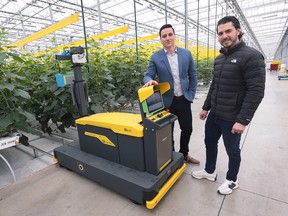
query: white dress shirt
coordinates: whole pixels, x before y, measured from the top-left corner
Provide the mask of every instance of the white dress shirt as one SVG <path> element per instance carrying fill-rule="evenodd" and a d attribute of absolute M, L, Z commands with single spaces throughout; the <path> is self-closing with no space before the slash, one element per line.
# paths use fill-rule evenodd
<path fill-rule="evenodd" d="M 176 46 L 175 52 L 171 54 L 166 49 L 165 52 L 166 53 L 168 60 L 169 64 L 171 69 L 174 82 L 174 96 L 182 96 L 183 94 L 180 79 L 179 70 L 178 59 L 177 48 Z"/>

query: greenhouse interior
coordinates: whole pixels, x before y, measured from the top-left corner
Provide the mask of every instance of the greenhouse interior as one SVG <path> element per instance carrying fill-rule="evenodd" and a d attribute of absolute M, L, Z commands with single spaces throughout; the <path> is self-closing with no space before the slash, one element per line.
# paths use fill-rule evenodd
<path fill-rule="evenodd" d="M 269 215 L 286 216 L 288 211 L 288 140 L 286 136 L 288 127 L 288 0 L 0 0 L 0 216 L 19 216 L 20 215 Z M 223 128 L 216 150 L 217 167 L 214 168 L 213 183 L 208 172 L 208 129 L 203 111 L 214 114 L 216 125 L 220 118 L 216 113 L 221 109 L 221 98 L 225 107 L 230 103 L 238 109 L 237 120 L 229 118 L 227 109 L 224 111 L 224 121 L 243 125 L 238 141 L 241 157 L 241 160 L 237 181 L 227 177 L 231 168 L 232 156 L 229 154 Z M 188 155 L 183 153 L 184 121 L 190 118 L 182 109 L 176 114 L 172 104 L 180 104 L 180 101 L 189 102 L 193 132 L 188 140 Z M 172 39 L 174 49 L 172 55 L 161 33 L 169 27 L 160 30 L 166 23 L 173 26 Z M 224 36 L 233 43 L 234 30 L 243 33 L 242 39 L 237 35 L 235 44 L 225 48 Z M 189 53 L 189 70 L 182 74 L 182 62 L 186 60 L 181 53 Z M 223 17 L 235 17 L 239 22 L 239 28 L 229 20 L 228 23 L 218 23 Z M 236 56 L 238 43 L 250 50 L 240 57 Z M 225 194 L 220 189 L 227 180 L 235 185 Z M 203 168 L 205 175 L 198 177 L 192 174 Z M 219 33 L 222 27 L 232 23 L 232 28 Z M 171 106 L 166 106 L 168 94 L 172 93 Z M 229 76 L 241 71 L 241 74 L 230 81 Z M 242 113 L 245 116 L 245 124 L 238 121 Z M 163 65 L 166 67 L 167 74 L 161 76 Z M 178 60 L 172 64 L 174 53 Z M 146 81 L 149 78 L 154 84 L 149 85 Z M 179 100 L 177 86 L 181 86 Z M 208 102 L 210 110 L 206 110 Z M 240 88 L 240 93 L 234 94 Z M 243 111 L 246 108 L 249 115 Z"/>

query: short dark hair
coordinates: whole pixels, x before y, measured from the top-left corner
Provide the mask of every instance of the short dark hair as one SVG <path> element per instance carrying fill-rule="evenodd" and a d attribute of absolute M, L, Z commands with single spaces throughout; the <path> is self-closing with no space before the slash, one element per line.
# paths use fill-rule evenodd
<path fill-rule="evenodd" d="M 239 20 L 234 16 L 226 16 L 224 17 L 218 21 L 217 26 L 217 34 L 218 32 L 218 26 L 222 24 L 225 24 L 229 22 L 232 22 L 233 26 L 237 29 L 240 29 L 241 30 L 241 28 Z M 244 33 L 241 31 L 240 32 L 240 33 L 238 37 L 240 41 L 241 39 L 242 38 Z"/>
<path fill-rule="evenodd" d="M 175 31 L 171 24 L 166 24 L 164 25 L 160 28 L 159 33 L 160 39 L 161 37 L 161 31 L 167 28 L 172 28 L 174 35 L 175 33 Z"/>

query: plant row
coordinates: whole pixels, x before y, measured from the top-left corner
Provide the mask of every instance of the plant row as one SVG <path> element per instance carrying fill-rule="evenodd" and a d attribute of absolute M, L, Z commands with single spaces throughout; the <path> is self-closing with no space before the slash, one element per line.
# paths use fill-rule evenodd
<path fill-rule="evenodd" d="M 73 73 L 72 63 L 69 61 L 57 61 L 53 55 L 38 56 L 36 57 L 30 54 L 20 55 L 6 51 L 2 48 L 0 42 L 0 116 L 1 120 L 0 127 L 0 137 L 8 135 L 13 132 L 18 130 L 33 133 L 40 131 L 50 134 L 54 131 L 65 132 L 65 128 L 75 125 L 75 119 L 79 118 L 78 110 L 73 104 L 71 92 L 71 86 L 58 87 L 55 80 L 55 75 L 59 73 Z M 149 54 L 144 50 L 139 49 L 137 56 L 135 50 L 127 49 L 120 49 L 116 51 L 106 52 L 102 51 L 96 42 L 89 45 L 94 48 L 89 50 L 89 61 L 82 66 L 82 75 L 88 87 L 88 93 L 90 100 L 88 110 L 88 114 L 110 111 L 119 111 L 126 110 L 133 107 L 137 101 L 137 91 L 143 84 L 143 77 L 149 63 L 150 53 Z M 208 60 L 201 60 L 198 64 L 198 76 L 200 81 L 208 84 L 211 79 L 211 75 L 212 61 Z"/>

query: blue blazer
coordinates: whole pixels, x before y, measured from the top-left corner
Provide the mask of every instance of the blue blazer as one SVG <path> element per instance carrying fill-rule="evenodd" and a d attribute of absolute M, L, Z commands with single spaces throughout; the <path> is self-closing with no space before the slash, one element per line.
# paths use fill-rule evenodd
<path fill-rule="evenodd" d="M 157 74 L 159 83 L 166 82 L 170 83 L 170 90 L 166 92 L 163 96 L 163 100 L 165 105 L 165 108 L 169 108 L 171 106 L 174 95 L 174 85 L 172 73 L 168 60 L 167 56 L 163 48 L 152 55 L 150 61 L 148 68 L 144 77 L 144 84 L 151 80 L 154 80 Z M 177 47 L 178 61 L 180 80 L 183 94 L 186 99 L 192 103 L 195 96 L 197 85 L 197 76 L 196 69 L 192 55 L 190 51 L 182 48 Z"/>

